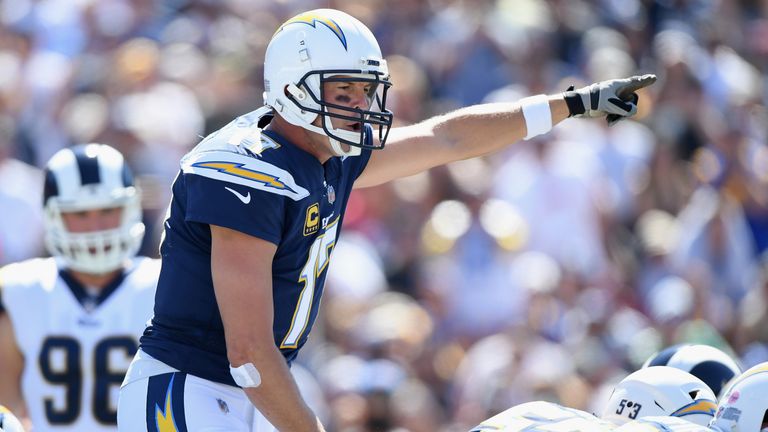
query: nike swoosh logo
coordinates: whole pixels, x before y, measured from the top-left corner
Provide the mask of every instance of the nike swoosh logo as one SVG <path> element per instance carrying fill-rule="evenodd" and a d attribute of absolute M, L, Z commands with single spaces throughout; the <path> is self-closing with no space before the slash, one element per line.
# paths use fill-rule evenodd
<path fill-rule="evenodd" d="M 245 204 L 249 204 L 251 200 L 251 196 L 249 191 L 246 195 L 244 195 L 235 190 L 228 187 L 224 188 L 234 194 L 237 198 Z"/>

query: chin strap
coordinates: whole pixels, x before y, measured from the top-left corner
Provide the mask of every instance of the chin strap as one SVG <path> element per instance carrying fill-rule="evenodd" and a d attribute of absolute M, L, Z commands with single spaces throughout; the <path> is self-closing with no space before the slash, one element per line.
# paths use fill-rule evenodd
<path fill-rule="evenodd" d="M 356 146 L 349 145 L 349 150 L 343 150 L 342 143 L 328 135 L 323 128 L 310 124 L 303 126 L 307 129 L 313 132 L 323 135 L 327 137 L 332 150 L 336 156 L 340 156 L 344 157 L 349 156 L 357 156 L 361 154 L 361 148 Z M 338 130 L 329 125 L 328 129 L 333 133 L 341 136 L 351 141 L 358 140 L 362 131 L 360 133 L 343 130 Z M 329 124 L 330 120 L 326 122 Z"/>
<path fill-rule="evenodd" d="M 348 146 L 349 150 L 344 152 L 342 145 L 339 141 L 332 138 L 328 137 L 329 142 L 334 153 L 338 156 L 346 157 L 347 156 L 360 156 L 362 148 L 353 146 Z"/>

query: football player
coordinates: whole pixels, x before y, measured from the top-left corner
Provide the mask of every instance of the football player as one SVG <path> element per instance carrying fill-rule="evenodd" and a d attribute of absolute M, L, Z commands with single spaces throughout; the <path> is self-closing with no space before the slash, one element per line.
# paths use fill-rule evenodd
<path fill-rule="evenodd" d="M 601 432 L 614 430 L 616 426 L 612 423 L 603 420 L 586 412 L 561 406 L 555 403 L 542 401 L 534 401 L 515 406 L 485 421 L 473 428 L 470 432 L 483 432 L 490 431 L 505 432 L 570 431 Z"/>
<path fill-rule="evenodd" d="M 653 366 L 630 374 L 616 386 L 600 418 L 585 412 L 542 401 L 526 403 L 511 408 L 485 421 L 470 432 L 492 431 L 515 432 L 560 430 L 594 432 L 614 430 L 619 426 L 624 430 L 652 430 L 659 425 L 672 425 L 670 430 L 691 431 L 706 430 L 706 426 L 713 417 L 716 405 L 714 396 L 709 388 L 700 380 L 690 374 L 674 368 L 665 366 Z"/>
<path fill-rule="evenodd" d="M 719 403 L 716 415 L 710 424 L 713 429 L 722 432 L 763 432 L 768 430 L 768 362 L 764 362 L 749 369 L 734 379 L 725 391 Z"/>
<path fill-rule="evenodd" d="M 706 426 L 715 414 L 717 401 L 712 391 L 704 382 L 692 375 L 679 369 L 666 366 L 651 366 L 632 373 L 616 385 L 600 417 L 617 425 L 622 425 L 636 419 L 653 416 L 664 416 L 677 417 L 701 426 Z"/>
<path fill-rule="evenodd" d="M 104 144 L 86 144 L 60 150 L 52 157 L 45 169 L 44 209 L 47 248 L 53 257 L 29 260 L 9 265 L 0 270 L 0 300 L 4 311 L 0 316 L 0 399 L 19 416 L 29 418 L 36 432 L 52 430 L 93 431 L 116 431 L 116 411 L 119 386 L 138 347 L 138 339 L 151 315 L 154 292 L 159 272 L 159 260 L 135 257 L 145 232 L 141 219 L 140 198 L 127 165 L 118 151 Z"/>
<path fill-rule="evenodd" d="M 391 128 L 394 114 L 386 109 L 387 93 L 391 85 L 386 61 L 372 32 L 353 16 L 333 9 L 319 9 L 297 15 L 280 26 L 268 44 L 264 66 L 265 107 L 238 118 L 206 138 L 181 160 L 180 172 L 175 181 L 161 249 L 163 263 L 156 298 L 154 319 L 141 339 L 141 346 L 121 390 L 118 421 L 121 431 L 157 430 L 170 424 L 182 429 L 247 431 L 251 416 L 265 417 L 265 427 L 294 432 L 325 430 L 301 397 L 288 369 L 308 337 L 318 312 L 330 257 L 342 225 L 345 209 L 352 188 L 373 186 L 450 162 L 494 152 L 514 142 L 548 132 L 553 125 L 569 117 L 603 117 L 611 124 L 637 113 L 637 90 L 652 84 L 656 76 L 650 75 L 607 81 L 549 96 L 539 95 L 516 102 L 472 106 L 407 127 Z M 209 403 L 211 399 L 225 401 L 227 411 Z"/>
<path fill-rule="evenodd" d="M 642 367 L 657 366 L 668 366 L 677 368 L 692 374 L 707 384 L 716 396 L 720 395 L 722 388 L 734 377 L 741 374 L 741 369 L 736 361 L 723 351 L 710 345 L 696 344 L 679 344 L 668 347 L 656 353 L 647 359 Z"/>
<path fill-rule="evenodd" d="M 763 363 L 737 376 L 732 385 L 724 391 L 724 396 L 720 399 L 715 416 L 710 420 L 708 428 L 700 422 L 693 422 L 686 420 L 687 416 L 675 417 L 670 416 L 658 417 L 653 416 L 641 418 L 624 424 L 614 431 L 619 432 L 758 432 L 768 430 L 768 400 L 765 396 L 768 391 L 768 363 Z M 713 358 L 721 360 L 722 356 L 715 354 Z M 704 361 L 712 356 L 703 355 Z M 701 352 L 706 353 L 708 349 Z"/>

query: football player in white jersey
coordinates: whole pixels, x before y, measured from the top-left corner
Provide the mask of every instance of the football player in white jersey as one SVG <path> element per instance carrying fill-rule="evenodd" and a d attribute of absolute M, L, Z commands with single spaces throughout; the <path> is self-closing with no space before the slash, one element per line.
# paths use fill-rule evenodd
<path fill-rule="evenodd" d="M 636 419 L 653 416 L 668 416 L 680 418 L 705 427 L 715 414 L 717 400 L 713 392 L 704 382 L 692 375 L 679 369 L 667 366 L 651 366 L 634 372 L 626 377 L 615 387 L 600 417 L 617 425 L 622 425 Z"/>
<path fill-rule="evenodd" d="M 484 432 L 488 431 L 507 432 L 553 432 L 557 431 L 566 432 L 581 431 L 598 432 L 611 431 L 617 426 L 586 412 L 562 406 L 555 403 L 543 401 L 535 401 L 517 405 L 499 414 L 484 421 L 479 425 L 473 428 L 470 432 Z"/>
<path fill-rule="evenodd" d="M 119 388 L 131 359 L 137 350 L 139 337 L 151 315 L 154 295 L 159 269 L 159 261 L 136 256 L 144 234 L 139 195 L 124 157 L 116 150 L 103 144 L 87 144 L 64 149 L 56 153 L 47 164 L 44 195 L 47 247 L 52 256 L 8 265 L 0 271 L 0 399 L 21 418 L 28 417 L 36 432 L 69 430 L 95 432 L 116 430 L 116 411 Z"/>
<path fill-rule="evenodd" d="M 595 432 L 618 430 L 625 431 L 663 431 L 696 432 L 709 430 L 706 426 L 715 413 L 716 404 L 714 395 L 707 385 L 693 375 L 675 368 L 664 366 L 653 366 L 634 372 L 617 384 L 600 418 L 582 411 L 561 406 L 554 403 L 539 401 L 517 405 L 485 421 L 470 432 L 496 431 L 511 432 L 574 432 L 578 431 Z"/>
<path fill-rule="evenodd" d="M 716 415 L 710 424 L 711 429 L 721 432 L 768 432 L 768 362 L 763 362 L 749 369 L 734 379 L 725 390 L 719 403 Z"/>

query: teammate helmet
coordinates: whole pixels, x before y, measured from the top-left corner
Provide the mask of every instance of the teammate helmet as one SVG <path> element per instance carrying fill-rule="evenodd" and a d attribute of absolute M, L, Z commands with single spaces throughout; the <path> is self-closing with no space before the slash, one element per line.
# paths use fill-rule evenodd
<path fill-rule="evenodd" d="M 369 29 L 357 19 L 341 11 L 330 9 L 317 9 L 300 14 L 283 23 L 273 36 L 266 50 L 264 69 L 265 92 L 263 101 L 290 123 L 327 136 L 334 152 L 341 156 L 359 155 L 362 148 L 383 149 L 394 115 L 386 109 L 386 96 L 390 85 L 388 68 L 375 38 Z M 323 91 L 323 82 L 364 82 L 369 84 L 368 98 L 370 106 L 351 108 L 325 101 Z M 360 125 L 359 130 L 352 131 L 332 127 L 331 118 L 339 119 L 347 123 L 355 122 Z M 379 144 L 374 143 L 368 135 L 370 130 L 368 126 L 379 127 Z M 312 125 L 319 115 L 321 119 L 321 126 Z M 349 145 L 349 150 L 343 150 L 341 143 Z"/>
<path fill-rule="evenodd" d="M 17 417 L 12 414 L 6 407 L 0 405 L 0 432 L 25 432 L 20 422 Z"/>
<path fill-rule="evenodd" d="M 716 415 L 711 424 L 719 430 L 731 432 L 755 432 L 768 430 L 768 379 L 768 362 L 764 362 L 753 367 L 737 377 L 725 390 L 718 407 Z"/>
<path fill-rule="evenodd" d="M 50 254 L 61 259 L 67 267 L 87 273 L 100 274 L 118 269 L 126 259 L 134 256 L 140 247 L 145 228 L 141 220 L 141 210 L 139 194 L 134 185 L 131 172 L 120 153 L 111 147 L 101 144 L 86 144 L 60 150 L 51 158 L 45 169 L 44 207 L 45 211 L 46 245 Z M 90 232 L 69 233 L 61 213 L 122 207 L 122 218 L 117 228 Z"/>
<path fill-rule="evenodd" d="M 667 348 L 653 355 L 644 363 L 643 367 L 656 366 L 668 366 L 677 368 L 692 374 L 706 383 L 712 390 L 715 395 L 719 395 L 725 384 L 741 373 L 741 369 L 734 359 L 719 349 L 708 345 L 694 344 L 679 344 Z"/>
<path fill-rule="evenodd" d="M 650 416 L 670 416 L 679 417 L 705 427 L 715 414 L 716 399 L 711 389 L 702 381 L 689 373 L 667 366 L 653 366 L 636 371 L 629 375 L 615 387 L 601 417 L 616 424 L 620 425 L 635 419 Z"/>

